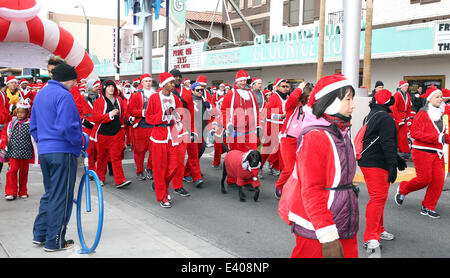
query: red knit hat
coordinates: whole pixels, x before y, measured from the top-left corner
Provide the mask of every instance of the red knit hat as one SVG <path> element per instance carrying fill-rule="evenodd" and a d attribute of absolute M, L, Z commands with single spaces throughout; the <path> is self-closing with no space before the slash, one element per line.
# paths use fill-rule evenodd
<path fill-rule="evenodd" d="M 323 77 L 318 81 L 313 90 L 310 97 L 308 102 L 308 106 L 312 108 L 315 102 L 319 99 L 337 89 L 347 86 L 351 86 L 351 84 L 344 75 L 340 74 L 336 74 L 332 75 Z"/>
<path fill-rule="evenodd" d="M 15 76 L 8 76 L 6 80 L 6 83 L 5 84 L 7 85 L 12 82 L 14 82 L 19 83 Z"/>
<path fill-rule="evenodd" d="M 434 94 L 441 92 L 442 94 L 441 90 L 440 90 L 433 85 L 431 85 L 431 87 L 430 85 L 426 91 L 426 93 L 421 95 L 420 97 L 422 98 L 426 98 L 427 101 L 429 101 L 432 97 Z"/>
<path fill-rule="evenodd" d="M 200 75 L 199 77 L 198 75 L 196 82 L 200 83 L 202 86 L 206 86 L 207 84 L 207 80 L 206 76 L 202 75 Z"/>
<path fill-rule="evenodd" d="M 252 78 L 251 86 L 253 86 L 256 82 L 261 81 L 262 83 L 262 79 L 258 77 L 253 77 L 255 78 Z"/>
<path fill-rule="evenodd" d="M 382 90 L 377 91 L 374 96 L 375 99 L 377 104 L 382 104 L 380 105 L 386 104 L 389 102 L 392 96 L 392 92 L 386 89 L 382 89 Z"/>
<path fill-rule="evenodd" d="M 167 72 L 164 72 L 159 75 L 159 87 L 161 87 L 161 88 L 166 84 L 170 82 L 175 80 L 175 79 L 172 74 L 171 74 Z"/>
<path fill-rule="evenodd" d="M 236 82 L 242 80 L 246 80 L 250 78 L 248 74 L 245 70 L 241 69 L 243 70 L 239 70 L 236 74 L 235 80 Z"/>
<path fill-rule="evenodd" d="M 144 81 L 145 80 L 152 80 L 152 77 L 148 74 L 147 73 L 142 75 L 141 75 L 140 79 L 140 83 Z"/>
<path fill-rule="evenodd" d="M 286 82 L 287 80 L 282 78 L 278 78 L 274 84 L 273 85 L 274 87 L 279 86 L 281 82 Z"/>
<path fill-rule="evenodd" d="M 409 86 L 408 82 L 404 80 L 401 80 L 399 83 L 399 88 L 403 87 L 404 86 Z"/>
<path fill-rule="evenodd" d="M 132 83 L 138 83 L 139 85 L 140 81 L 138 78 L 137 78 L 135 78 Z"/>

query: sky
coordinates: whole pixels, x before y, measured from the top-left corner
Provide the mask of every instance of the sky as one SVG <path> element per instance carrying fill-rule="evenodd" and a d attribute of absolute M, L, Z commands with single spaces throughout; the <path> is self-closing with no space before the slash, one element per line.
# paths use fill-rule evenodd
<path fill-rule="evenodd" d="M 41 5 L 41 10 L 39 14 L 44 17 L 46 17 L 48 11 L 52 11 L 56 13 L 62 13 L 83 16 L 82 8 L 73 8 L 78 4 L 83 5 L 87 16 L 93 17 L 116 18 L 117 16 L 117 0 L 43 0 L 37 0 Z M 214 11 L 218 0 L 186 0 L 187 10 L 200 11 Z M 123 0 L 121 0 L 121 17 L 125 17 Z"/>

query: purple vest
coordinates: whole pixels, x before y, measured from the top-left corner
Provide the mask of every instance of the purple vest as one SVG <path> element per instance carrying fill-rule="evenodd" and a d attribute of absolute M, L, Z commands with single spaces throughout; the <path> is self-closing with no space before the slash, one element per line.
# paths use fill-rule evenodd
<path fill-rule="evenodd" d="M 312 127 L 305 128 L 299 138 L 299 143 L 304 134 L 314 129 L 324 129 L 330 134 L 334 142 L 339 158 L 341 169 L 341 178 L 337 187 L 333 189 L 334 193 L 334 199 L 330 208 L 335 223 L 338 231 L 339 237 L 342 239 L 347 239 L 352 238 L 358 232 L 359 226 L 359 212 L 357 194 L 357 189 L 352 183 L 356 170 L 356 159 L 351 140 L 347 132 L 344 138 L 340 132 L 329 127 L 323 126 L 310 126 Z M 292 231 L 296 234 L 303 237 L 313 239 L 317 239 L 315 232 L 293 223 L 292 227 Z"/>

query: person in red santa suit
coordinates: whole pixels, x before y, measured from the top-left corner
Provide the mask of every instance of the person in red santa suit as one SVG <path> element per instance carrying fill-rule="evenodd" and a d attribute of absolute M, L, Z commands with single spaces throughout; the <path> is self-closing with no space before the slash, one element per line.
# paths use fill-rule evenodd
<path fill-rule="evenodd" d="M 34 95 L 30 89 L 28 80 L 24 79 L 23 78 L 20 82 L 20 99 L 26 101 L 32 105 L 33 99 L 34 99 Z"/>
<path fill-rule="evenodd" d="M 188 152 L 188 159 L 187 163 L 190 163 L 192 171 L 192 175 L 196 181 L 202 179 L 196 144 L 194 143 L 195 139 L 198 135 L 195 125 L 194 113 L 194 104 L 191 90 L 182 86 L 182 73 L 177 69 L 172 69 L 170 72 L 175 80 L 175 88 L 171 93 L 183 103 L 183 109 L 179 113 L 182 119 L 183 128 L 186 128 L 186 133 L 181 135 L 181 139 L 177 147 L 178 151 L 178 166 L 174 177 L 172 180 L 172 186 L 175 193 L 183 197 L 189 197 L 190 193 L 183 187 L 183 182 L 185 170 L 185 157 Z"/>
<path fill-rule="evenodd" d="M 137 91 L 140 84 L 140 80 L 139 78 L 135 78 L 132 83 L 132 91 L 133 93 Z"/>
<path fill-rule="evenodd" d="M 411 127 L 411 136 L 414 140 L 412 147 L 412 157 L 416 172 L 416 177 L 409 181 L 404 181 L 400 183 L 395 196 L 395 200 L 398 205 L 402 205 L 406 196 L 412 192 L 427 188 L 425 196 L 422 202 L 421 214 L 436 219 L 441 217 L 435 210 L 443 189 L 445 177 L 444 145 L 450 143 L 450 136 L 447 134 L 445 124 L 443 120 L 443 115 L 445 108 L 442 97 L 442 92 L 434 86 L 430 86 L 422 97 L 426 98 L 427 102 L 425 106 L 418 111 Z"/>
<path fill-rule="evenodd" d="M 129 150 L 132 150 L 133 131 L 132 124 L 128 121 L 126 121 L 125 130 L 126 140 L 126 144 Z M 129 107 L 130 100 L 133 93 L 132 87 L 130 83 L 129 82 L 125 82 L 123 86 L 123 95 L 127 103 L 128 107 Z"/>
<path fill-rule="evenodd" d="M 278 179 L 275 184 L 277 193 L 275 197 L 281 196 L 284 184 L 285 184 L 291 175 L 294 168 L 297 146 L 297 141 L 301 131 L 302 123 L 305 114 L 304 110 L 311 112 L 309 108 L 306 104 L 308 103 L 309 97 L 313 89 L 311 83 L 302 83 L 299 88 L 296 88 L 290 95 L 286 103 L 286 120 L 284 123 L 280 132 L 280 151 L 284 166 Z"/>
<path fill-rule="evenodd" d="M 279 77 L 274 84 L 274 93 L 268 99 L 266 110 L 266 118 L 265 141 L 262 148 L 262 165 L 264 165 L 266 161 L 270 164 L 269 168 L 271 173 L 275 175 L 280 174 L 274 171 L 280 171 L 283 167 L 283 163 L 279 149 L 279 133 L 284 123 L 286 115 L 285 107 L 289 92 L 290 86 L 287 80 Z M 279 199 L 281 192 L 277 191 L 275 196 Z"/>
<path fill-rule="evenodd" d="M 212 131 L 214 138 L 214 151 L 213 168 L 219 168 L 221 162 L 221 158 L 222 154 L 226 151 L 223 145 L 222 130 L 223 132 L 222 119 L 220 112 L 212 123 Z M 225 89 L 225 84 L 221 83 L 218 90 L 216 92 L 213 97 L 214 105 L 218 111 L 222 111 L 221 110 L 222 103 L 226 94 Z"/>
<path fill-rule="evenodd" d="M 124 123 L 124 119 L 128 118 L 126 101 L 119 96 L 119 92 L 116 86 L 115 82 L 108 80 L 103 83 L 102 88 L 102 93 L 98 99 L 94 103 L 92 120 L 95 123 L 91 133 L 90 139 L 97 143 L 97 174 L 102 184 L 104 184 L 108 160 L 110 158 L 112 166 L 114 179 L 116 188 L 122 188 L 132 183 L 125 178 L 122 165 L 122 158 L 125 144 Z"/>
<path fill-rule="evenodd" d="M 364 234 L 364 246 L 369 257 L 380 257 L 381 247 L 380 240 L 394 240 L 394 235 L 388 232 L 384 226 L 384 209 L 389 190 L 390 184 L 395 182 L 397 175 L 397 169 L 402 170 L 406 169 L 406 162 L 397 155 L 397 131 L 395 122 L 391 114 L 390 108 L 394 103 L 394 98 L 391 92 L 385 89 L 382 89 L 375 92 L 373 97 L 369 105 L 370 111 L 364 121 L 366 126 L 361 153 L 358 163 L 364 176 L 370 200 L 367 204 L 366 213 L 366 226 Z"/>
<path fill-rule="evenodd" d="M 356 161 L 353 145 L 349 133 L 351 115 L 355 106 L 353 101 L 354 90 L 350 82 L 342 75 L 337 74 L 321 78 L 317 83 L 312 92 L 307 105 L 312 109 L 312 113 L 306 112 L 302 125 L 302 131 L 293 174 L 298 179 L 296 186 L 300 187 L 300 195 L 293 195 L 289 213 L 289 220 L 292 226 L 292 230 L 296 236 L 296 245 L 292 253 L 293 258 L 358 258 L 357 234 L 359 226 L 359 215 L 357 193 L 357 189 L 352 183 L 356 170 Z"/>
<path fill-rule="evenodd" d="M 235 80 L 235 86 L 226 94 L 221 107 L 222 123 L 226 134 L 225 142 L 230 150 L 239 150 L 246 153 L 249 150 L 257 150 L 259 143 L 259 138 L 262 134 L 260 125 L 259 114 L 259 108 L 253 93 L 247 86 L 248 74 L 245 70 L 239 70 L 236 75 Z M 231 184 L 235 183 L 235 179 L 227 177 L 227 183 Z"/>
<path fill-rule="evenodd" d="M 86 92 L 82 108 L 83 113 L 82 126 L 83 132 L 90 136 L 94 127 L 93 116 L 93 110 L 95 101 L 98 99 L 101 86 L 101 81 L 93 79 L 89 79 L 86 84 Z M 97 154 L 96 147 L 96 142 L 92 141 L 89 144 L 87 151 L 88 159 L 88 166 L 90 170 L 96 171 Z"/>
<path fill-rule="evenodd" d="M 396 122 L 398 133 L 398 148 L 401 156 L 404 159 L 411 161 L 411 154 L 410 148 L 408 142 L 408 135 L 410 127 L 412 123 L 411 114 L 411 100 L 410 96 L 408 92 L 409 84 L 403 80 L 399 82 L 399 89 L 394 93 L 395 103 L 391 109 L 393 113 L 395 122 Z"/>
<path fill-rule="evenodd" d="M 171 199 L 169 193 L 169 185 L 175 175 L 178 165 L 179 156 L 177 147 L 182 139 L 182 136 L 186 131 L 183 126 L 181 117 L 178 111 L 183 111 L 183 105 L 179 98 L 174 96 L 172 92 L 175 86 L 175 78 L 169 73 L 165 72 L 160 74 L 159 81 L 160 90 L 156 93 L 150 96 L 145 117 L 147 122 L 153 126 L 153 128 L 150 140 L 152 140 L 152 147 L 154 182 L 154 186 L 157 200 L 162 208 L 171 208 Z"/>
<path fill-rule="evenodd" d="M 152 166 L 151 143 L 150 138 L 152 130 L 152 126 L 145 120 L 145 115 L 149 99 L 152 94 L 151 88 L 152 84 L 152 77 L 148 74 L 143 74 L 140 79 L 140 84 L 142 85 L 142 89 L 137 90 L 131 97 L 128 109 L 128 113 L 135 123 L 133 127 L 133 141 L 134 143 L 133 150 L 136 167 L 136 174 L 138 179 L 143 180 L 147 179 L 149 180 L 153 179 Z M 144 171 L 144 161 L 146 152 L 149 152 L 146 169 Z"/>

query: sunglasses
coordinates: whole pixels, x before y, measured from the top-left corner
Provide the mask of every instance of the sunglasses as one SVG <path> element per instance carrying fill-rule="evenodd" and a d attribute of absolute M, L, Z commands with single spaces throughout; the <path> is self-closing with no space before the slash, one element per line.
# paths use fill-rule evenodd
<path fill-rule="evenodd" d="M 284 85 L 279 87 L 286 88 L 290 88 L 290 86 Z"/>
<path fill-rule="evenodd" d="M 204 90 L 202 89 L 195 89 L 196 92 L 202 92 Z"/>

